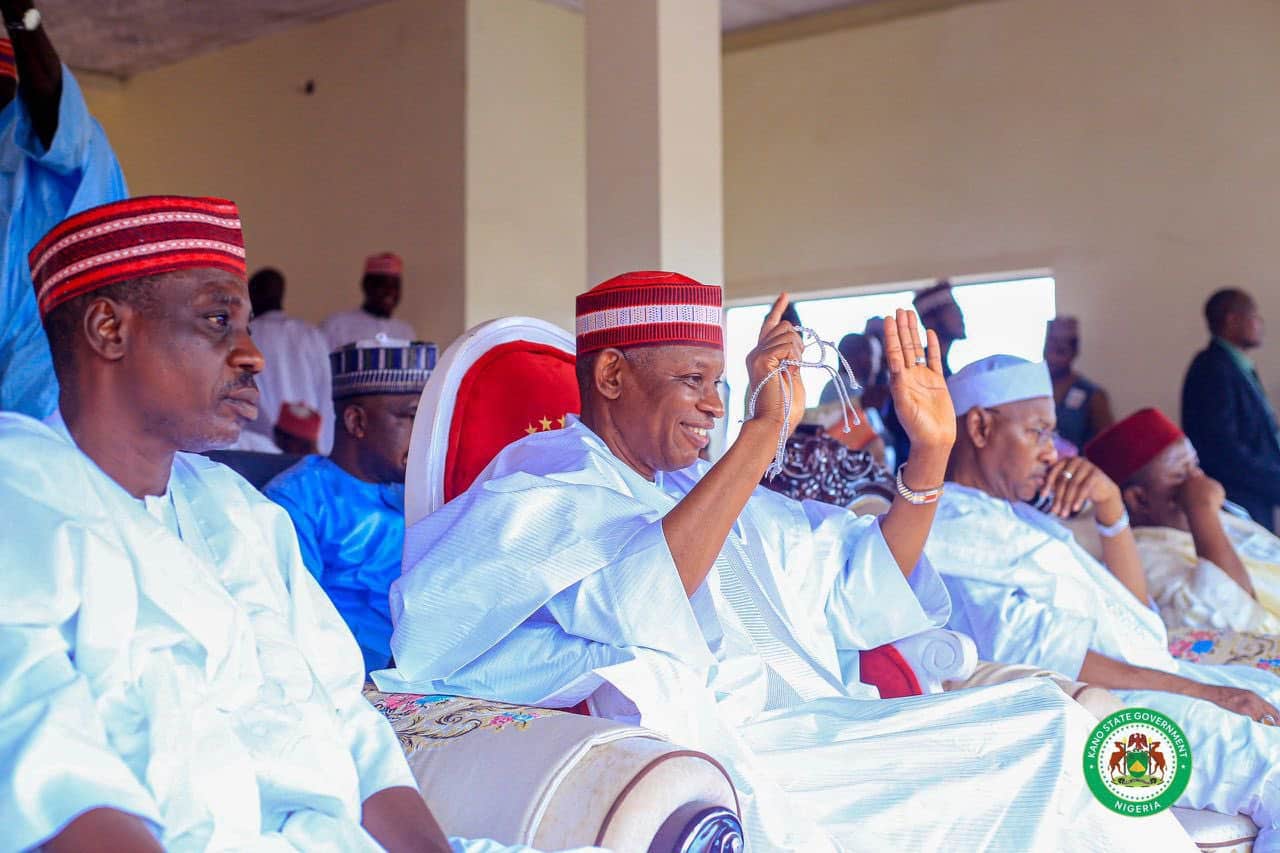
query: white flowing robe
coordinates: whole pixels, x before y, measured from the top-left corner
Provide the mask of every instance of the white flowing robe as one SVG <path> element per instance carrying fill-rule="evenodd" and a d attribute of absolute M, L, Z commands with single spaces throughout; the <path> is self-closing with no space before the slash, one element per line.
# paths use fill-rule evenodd
<path fill-rule="evenodd" d="M 167 850 L 378 850 L 360 825 L 362 801 L 388 786 L 416 786 L 391 727 L 362 696 L 364 665 L 352 636 L 301 560 L 289 516 L 228 469 L 197 455 L 177 454 L 166 497 L 135 500 L 77 449 L 55 416 L 49 426 L 16 414 L 0 415 L 0 495 L 5 531 L 0 538 L 0 767 L 0 851 L 37 846 L 86 810 L 105 806 L 145 818 Z"/>
<path fill-rule="evenodd" d="M 336 313 L 325 319 L 321 325 L 321 330 L 331 351 L 351 343 L 373 338 L 381 333 L 390 338 L 402 340 L 416 340 L 416 334 L 412 326 L 404 320 L 378 317 L 365 311 L 361 307 L 353 310 Z"/>
<path fill-rule="evenodd" d="M 1120 849 L 1133 845 L 1186 848 L 1187 839 L 1167 815 L 1139 823 L 1103 810 L 1084 786 L 1080 756 L 1093 719 L 1048 682 L 1036 679 L 936 696 L 884 700 L 857 679 L 857 652 L 939 625 L 948 615 L 947 596 L 926 562 L 906 582 L 874 521 L 825 504 L 795 502 L 761 489 L 751 498 L 704 585 L 687 598 L 663 534 L 662 518 L 695 484 L 705 465 L 646 481 L 622 463 L 576 418 L 566 429 L 529 436 L 505 449 L 466 493 L 411 527 L 406 536 L 405 575 L 392 587 L 395 669 L 373 673 L 380 689 L 451 693 L 562 707 L 589 697 L 595 713 L 648 726 L 685 746 L 709 752 L 727 765 L 739 793 L 749 843 L 754 850 L 1020 850 L 1061 848 L 1067 836 L 1073 849 Z"/>
<path fill-rule="evenodd" d="M 1110 571 L 1082 548 L 1066 527 L 1027 504 L 1013 504 L 967 487 L 948 482 L 925 552 L 944 578 L 954 604 L 950 626 L 975 638 L 982 659 L 1034 665 L 1076 678 L 1089 650 L 1135 665 L 1165 671 L 1204 683 L 1250 689 L 1274 704 L 1280 703 L 1280 680 L 1269 672 L 1240 665 L 1210 666 L 1174 659 L 1168 650 L 1168 638 L 1161 617 L 1137 600 Z M 1206 701 L 1171 693 L 1147 690 L 1114 690 L 1128 706 L 1152 708 L 1168 714 L 1186 731 L 1196 769 L 1179 805 L 1248 815 L 1262 828 L 1254 849 L 1260 853 L 1280 848 L 1280 729 L 1265 726 Z"/>
<path fill-rule="evenodd" d="M 328 343 L 318 328 L 300 319 L 288 316 L 282 311 L 270 311 L 253 318 L 251 329 L 252 338 L 265 357 L 265 367 L 256 379 L 261 395 L 258 418 L 247 428 L 267 438 L 273 438 L 273 429 L 283 403 L 301 402 L 318 411 L 321 417 L 321 431 L 318 443 L 318 454 L 327 456 L 332 447 L 335 416 L 332 393 Z"/>

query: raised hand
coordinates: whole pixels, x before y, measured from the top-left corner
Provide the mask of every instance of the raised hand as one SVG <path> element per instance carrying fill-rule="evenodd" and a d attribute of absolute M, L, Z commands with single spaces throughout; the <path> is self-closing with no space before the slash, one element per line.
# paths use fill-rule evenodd
<path fill-rule="evenodd" d="M 749 378 L 748 401 L 756 388 L 785 359 L 800 361 L 802 354 L 802 339 L 792 324 L 781 319 L 790 298 L 784 291 L 776 300 L 762 325 L 757 346 L 747 355 L 746 364 Z M 780 431 L 783 427 L 783 378 L 776 374 L 761 390 L 756 400 L 754 418 L 773 421 Z M 803 416 L 805 408 L 805 394 L 798 367 L 788 366 L 792 394 L 788 422 L 784 425 L 788 433 L 798 425 Z"/>
<path fill-rule="evenodd" d="M 942 371 L 941 350 L 936 334 L 931 330 L 927 331 L 927 353 L 921 341 L 913 312 L 898 309 L 895 316 L 885 318 L 885 356 L 890 379 L 890 390 L 897 416 L 911 441 L 913 459 L 918 449 L 940 453 L 944 459 L 954 443 L 956 435 L 956 416 Z"/>

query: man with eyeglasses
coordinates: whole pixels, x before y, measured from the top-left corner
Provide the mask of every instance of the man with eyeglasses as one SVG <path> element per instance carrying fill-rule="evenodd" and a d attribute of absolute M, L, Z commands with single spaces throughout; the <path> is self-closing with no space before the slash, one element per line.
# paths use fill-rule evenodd
<path fill-rule="evenodd" d="M 1247 666 L 1193 664 L 1170 656 L 1165 625 L 1149 604 L 1146 580 L 1119 486 L 1086 457 L 1059 458 L 1053 442 L 1056 421 L 1051 380 L 1046 366 L 1003 354 L 974 362 L 947 381 L 958 417 L 957 437 L 948 468 L 946 487 L 925 552 L 942 576 L 953 600 L 950 627 L 973 636 L 982 660 L 1038 666 L 1113 691 L 1126 706 L 1156 709 L 1172 717 L 1186 732 L 1197 767 L 1179 806 L 1248 814 L 1260 828 L 1256 849 L 1274 850 L 1280 839 L 1280 720 L 1280 678 Z M 1102 540 L 1102 563 L 1090 556 L 1059 521 L 1081 511 L 1091 503 Z M 1040 498 L 1044 513 L 1029 503 Z"/>

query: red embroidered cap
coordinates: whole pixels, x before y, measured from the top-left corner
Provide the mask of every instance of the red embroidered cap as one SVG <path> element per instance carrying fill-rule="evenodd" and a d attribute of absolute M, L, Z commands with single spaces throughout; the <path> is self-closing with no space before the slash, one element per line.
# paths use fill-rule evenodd
<path fill-rule="evenodd" d="M 241 221 L 235 203 L 224 199 L 174 196 L 148 196 L 124 200 L 95 207 L 69 217 L 46 234 L 29 253 L 28 258 L 41 317 L 64 301 L 115 283 L 184 269 L 211 268 L 227 271 L 243 279 L 247 277 Z"/>
<path fill-rule="evenodd" d="M 391 252 L 379 253 L 366 258 L 364 273 L 368 275 L 386 275 L 400 277 L 403 273 L 403 262 L 400 256 Z"/>
<path fill-rule="evenodd" d="M 722 310 L 722 293 L 720 287 L 701 283 L 681 274 L 661 271 L 636 271 L 619 275 L 578 296 L 576 302 L 576 327 L 577 353 L 581 355 L 607 348 L 621 348 L 651 345 L 677 345 L 700 346 L 723 349 Z"/>
<path fill-rule="evenodd" d="M 1145 408 L 1110 426 L 1085 445 L 1084 455 L 1121 487 L 1167 448 L 1186 437 L 1181 429 L 1156 408 Z"/>
<path fill-rule="evenodd" d="M 303 403 L 291 402 L 282 403 L 275 426 L 283 432 L 294 437 L 314 442 L 318 442 L 321 429 L 321 416 L 319 412 Z"/>

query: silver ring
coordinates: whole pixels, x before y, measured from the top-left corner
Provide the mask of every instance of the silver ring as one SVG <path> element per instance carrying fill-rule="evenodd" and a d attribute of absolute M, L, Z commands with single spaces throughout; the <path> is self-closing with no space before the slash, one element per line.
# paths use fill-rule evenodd
<path fill-rule="evenodd" d="M 1275 717 L 1271 713 L 1266 713 L 1261 716 L 1260 721 L 1261 723 L 1275 726 L 1277 722 Z"/>
<path fill-rule="evenodd" d="M 1068 470 L 1064 470 L 1062 475 L 1064 480 L 1070 481 L 1074 476 L 1074 472 Z"/>
<path fill-rule="evenodd" d="M 926 357 L 922 356 L 918 356 L 915 360 L 915 364 L 922 366 L 927 365 L 927 361 Z"/>

